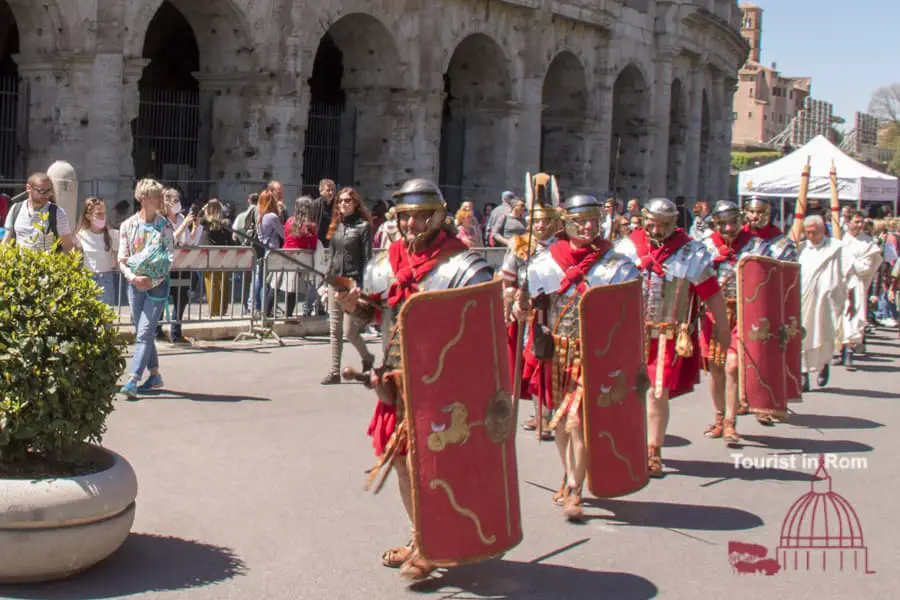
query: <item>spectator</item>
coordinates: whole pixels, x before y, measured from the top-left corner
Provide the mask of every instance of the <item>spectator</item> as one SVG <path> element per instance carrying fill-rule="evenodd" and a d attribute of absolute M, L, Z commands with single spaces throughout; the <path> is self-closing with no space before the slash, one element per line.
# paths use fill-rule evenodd
<path fill-rule="evenodd" d="M 483 212 L 479 221 L 483 234 L 482 245 L 486 247 L 489 245 L 487 237 L 490 233 L 488 225 L 491 215 L 496 207 L 496 203 L 489 202 L 485 204 Z"/>
<path fill-rule="evenodd" d="M 282 224 L 286 223 L 288 217 L 287 214 L 287 210 L 284 201 L 284 193 L 282 183 L 273 180 L 268 185 L 266 190 L 270 192 L 275 196 L 277 209 L 277 215 Z"/>
<path fill-rule="evenodd" d="M 501 196 L 501 203 L 495 208 L 490 213 L 486 227 L 488 234 L 487 245 L 491 247 L 501 245 L 496 236 L 497 232 L 503 229 L 497 224 L 502 224 L 511 213 L 514 205 L 517 199 L 516 195 L 511 191 L 504 191 Z"/>
<path fill-rule="evenodd" d="M 296 249 L 308 251 L 310 260 L 317 247 L 318 241 L 317 232 L 312 213 L 314 201 L 311 197 L 305 196 L 298 199 L 295 204 L 294 215 L 289 218 L 284 228 L 285 240 L 284 249 Z M 316 285 L 305 272 L 279 273 L 279 288 L 286 296 L 286 317 L 292 318 L 299 294 L 303 294 L 304 302 L 301 313 L 304 317 L 312 314 L 316 298 Z"/>
<path fill-rule="evenodd" d="M 330 179 L 322 179 L 319 184 L 319 197 L 314 201 L 313 214 L 317 229 L 319 240 L 322 244 L 323 248 L 327 249 L 329 244 L 328 233 L 332 219 L 333 203 L 336 190 L 336 185 L 334 181 Z"/>
<path fill-rule="evenodd" d="M 271 192 L 265 191 L 260 194 L 258 205 L 259 219 L 257 226 L 257 235 L 261 244 L 268 249 L 279 249 L 283 244 L 284 232 L 283 225 L 280 220 L 278 214 L 277 197 Z M 263 287 L 264 261 L 257 261 L 257 275 L 254 282 L 254 296 L 261 299 Z M 275 289 L 269 288 L 270 292 L 266 294 L 265 303 L 265 313 L 267 317 L 273 316 L 275 297 Z"/>
<path fill-rule="evenodd" d="M 117 258 L 119 242 L 118 231 L 108 229 L 105 203 L 102 198 L 90 197 L 85 200 L 83 211 L 74 236 L 74 245 L 83 255 L 84 267 L 91 272 L 94 280 L 101 289 L 100 299 L 109 306 L 118 306 L 116 273 L 118 269 Z"/>
<path fill-rule="evenodd" d="M 174 309 L 170 316 L 171 321 L 169 336 L 169 342 L 176 344 L 183 344 L 188 343 L 182 334 L 182 323 L 184 312 L 189 300 L 191 284 L 191 271 L 171 271 L 169 288 L 170 306 Z M 186 219 L 182 213 L 181 196 L 179 192 L 172 188 L 164 188 L 162 213 L 167 219 L 172 230 L 176 246 L 184 246 L 187 238 L 186 233 L 195 218 L 191 213 Z M 157 329 L 157 337 L 162 337 L 162 328 L 160 325 Z"/>
<path fill-rule="evenodd" d="M 35 173 L 30 176 L 26 185 L 27 199 L 14 205 L 7 214 L 5 224 L 4 243 L 14 244 L 20 247 L 48 252 L 61 250 L 65 252 L 71 251 L 73 247 L 73 235 L 65 210 L 54 203 L 53 185 L 46 173 Z"/>
<path fill-rule="evenodd" d="M 168 293 L 168 275 L 165 271 L 173 260 L 174 236 L 169 220 L 160 214 L 163 201 L 163 186 L 154 180 L 146 179 L 138 182 L 135 191 L 135 197 L 141 204 L 140 211 L 125 221 L 121 228 L 118 255 L 119 267 L 129 283 L 127 290 L 135 332 L 135 349 L 132 361 L 130 377 L 119 391 L 129 399 L 136 399 L 139 393 L 144 393 L 164 386 L 159 369 L 159 360 L 154 338 L 157 323 L 162 313 Z M 150 375 L 144 383 L 137 385 L 145 369 L 149 369 Z"/>
<path fill-rule="evenodd" d="M 222 203 L 218 199 L 214 198 L 209 200 L 200 212 L 200 217 L 204 224 L 204 229 L 200 245 L 221 246 L 232 246 L 232 234 L 224 229 L 228 224 Z M 226 307 L 231 296 L 231 288 L 230 273 L 220 272 L 206 272 L 203 276 L 210 317 L 222 316 L 226 311 Z"/>
<path fill-rule="evenodd" d="M 469 248 L 477 247 L 481 244 L 482 232 L 474 213 L 471 201 L 462 202 L 461 208 L 457 212 L 455 218 L 458 229 L 458 233 L 457 237 Z"/>
<path fill-rule="evenodd" d="M 631 229 L 628 218 L 620 215 L 615 217 L 612 225 L 610 241 L 612 242 L 616 242 L 622 239 L 629 237 L 631 233 Z"/>
<path fill-rule="evenodd" d="M 521 235 L 527 232 L 527 225 L 525 217 L 525 204 L 523 200 L 515 198 L 509 213 L 497 219 L 494 224 L 493 237 L 495 244 L 511 247 L 513 242 L 513 237 L 517 235 Z"/>
<path fill-rule="evenodd" d="M 331 277 L 339 276 L 351 279 L 361 288 L 365 268 L 371 258 L 373 250 L 371 218 L 359 193 L 354 188 L 343 188 L 338 195 L 338 202 L 327 235 L 331 243 L 329 249 L 330 260 L 327 275 Z M 344 312 L 336 297 L 337 291 L 332 284 L 328 288 L 328 301 L 330 338 L 332 353 L 332 362 L 330 372 L 322 381 L 323 386 L 340 383 L 341 362 L 344 336 L 352 344 L 362 358 L 362 372 L 370 370 L 374 364 L 375 357 L 368 350 L 360 334 L 360 326 L 354 317 Z"/>

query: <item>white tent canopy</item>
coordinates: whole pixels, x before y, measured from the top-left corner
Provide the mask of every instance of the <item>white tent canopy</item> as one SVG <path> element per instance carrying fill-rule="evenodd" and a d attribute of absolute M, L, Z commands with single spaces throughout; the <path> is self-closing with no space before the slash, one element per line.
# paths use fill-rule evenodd
<path fill-rule="evenodd" d="M 810 161 L 810 174 L 808 197 L 826 200 L 831 198 L 829 174 L 833 161 L 837 172 L 839 199 L 845 201 L 864 202 L 895 202 L 898 197 L 898 178 L 877 171 L 849 157 L 823 136 L 819 135 L 797 150 L 769 164 L 753 169 L 743 171 L 738 174 L 739 195 L 778 198 L 796 198 L 799 194 L 801 175 L 808 157 Z"/>

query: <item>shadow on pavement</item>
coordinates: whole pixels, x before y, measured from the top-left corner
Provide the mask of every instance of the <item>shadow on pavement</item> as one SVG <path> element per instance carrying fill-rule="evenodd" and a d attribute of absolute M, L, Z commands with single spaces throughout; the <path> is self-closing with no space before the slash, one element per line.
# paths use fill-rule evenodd
<path fill-rule="evenodd" d="M 8 598 L 43 600 L 83 600 L 115 598 L 149 592 L 182 590 L 218 583 L 246 573 L 246 564 L 230 549 L 175 537 L 136 533 L 132 533 L 121 548 L 107 560 L 79 575 L 64 580 L 42 584 L 26 584 L 15 586 L 0 586 L 0 596 Z"/>
<path fill-rule="evenodd" d="M 871 398 L 887 399 L 900 398 L 900 393 L 895 393 L 876 390 L 852 390 L 841 388 L 826 387 L 828 388 L 820 388 L 815 390 L 816 393 L 821 393 L 835 395 L 853 396 Z"/>
<path fill-rule="evenodd" d="M 848 416 L 805 414 L 794 413 L 790 418 L 789 424 L 816 429 L 871 429 L 883 427 L 884 424 L 866 419 Z"/>
<path fill-rule="evenodd" d="M 857 372 L 863 373 L 867 372 L 878 373 L 887 372 L 893 373 L 897 371 L 897 367 L 895 364 L 887 365 L 873 365 L 862 363 L 854 363 L 857 369 Z"/>
<path fill-rule="evenodd" d="M 780 468 L 740 468 L 732 462 L 716 462 L 712 461 L 672 459 L 666 458 L 664 462 L 666 467 L 677 470 L 672 475 L 705 478 L 713 480 L 730 480 L 753 481 L 767 480 L 786 481 L 809 481 L 809 474 Z M 744 435 L 745 439 L 752 437 Z"/>
<path fill-rule="evenodd" d="M 610 511 L 613 515 L 593 515 L 586 511 L 587 519 L 597 519 L 613 521 L 620 521 L 632 526 L 710 531 L 732 531 L 752 529 L 763 525 L 763 520 L 755 514 L 736 508 L 720 506 L 608 499 L 599 499 L 587 497 L 583 500 L 585 507 L 595 507 Z"/>
<path fill-rule="evenodd" d="M 154 393 L 148 393 L 143 395 L 140 399 L 173 400 L 187 400 L 197 402 L 219 402 L 226 403 L 249 402 L 271 402 L 271 399 L 266 398 L 242 395 L 212 394 L 204 394 L 197 392 L 193 392 L 170 390 L 161 390 Z"/>
<path fill-rule="evenodd" d="M 755 443 L 770 449 L 783 450 L 795 450 L 807 454 L 834 453 L 854 453 L 869 452 L 873 450 L 873 446 L 850 440 L 826 440 L 783 437 L 743 434 L 744 441 Z"/>
<path fill-rule="evenodd" d="M 526 600 L 550 599 L 555 600 L 579 600 L 590 597 L 606 597 L 621 600 L 642 600 L 657 597 L 658 589 L 650 580 L 628 573 L 584 570 L 560 565 L 500 560 L 490 561 L 449 569 L 439 577 L 416 583 L 410 586 L 411 591 L 424 595 L 433 595 L 443 598 L 457 598 L 461 592 L 482 598 Z"/>
<path fill-rule="evenodd" d="M 683 437 L 675 435 L 670 434 L 666 434 L 664 439 L 663 446 L 665 448 L 672 448 L 683 447 L 691 445 L 691 441 Z"/>

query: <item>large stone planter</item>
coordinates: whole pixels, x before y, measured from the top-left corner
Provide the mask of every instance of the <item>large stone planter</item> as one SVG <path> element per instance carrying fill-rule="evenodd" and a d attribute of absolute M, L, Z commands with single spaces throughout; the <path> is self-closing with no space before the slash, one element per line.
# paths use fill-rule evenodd
<path fill-rule="evenodd" d="M 109 556 L 121 546 L 129 534 L 134 519 L 137 490 L 136 476 L 130 464 L 119 454 L 94 446 L 98 462 L 109 465 L 107 469 L 91 475 L 67 478 L 32 480 L 0 479 L 0 583 L 37 582 L 64 578 L 89 568 Z"/>

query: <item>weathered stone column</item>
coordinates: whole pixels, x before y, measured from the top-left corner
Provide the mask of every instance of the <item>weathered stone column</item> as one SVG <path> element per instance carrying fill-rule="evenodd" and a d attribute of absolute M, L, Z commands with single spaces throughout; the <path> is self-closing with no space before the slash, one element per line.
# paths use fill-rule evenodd
<path fill-rule="evenodd" d="M 719 194 L 724 199 L 728 199 L 736 194 L 736 190 L 731 189 L 731 149 L 733 132 L 734 114 L 734 98 L 737 88 L 737 80 L 733 78 L 725 78 L 723 82 L 723 101 L 722 108 L 723 112 L 722 121 L 723 125 L 722 142 L 723 180 L 720 185 Z"/>
<path fill-rule="evenodd" d="M 45 171 L 55 160 L 65 160 L 72 164 L 78 174 L 85 171 L 87 160 L 85 150 L 88 140 L 94 57 L 86 54 L 60 54 L 49 56 L 20 55 L 15 55 L 20 77 L 28 84 L 30 99 L 28 122 L 28 172 Z"/>
<path fill-rule="evenodd" d="M 149 64 L 150 60 L 141 58 L 130 58 L 125 60 L 123 65 L 122 104 L 121 114 L 122 126 L 120 131 L 121 141 L 121 147 L 126 150 L 119 156 L 119 173 L 121 178 L 130 182 L 135 178 L 134 163 L 132 154 L 134 143 L 132 125 L 139 116 L 139 106 L 140 98 L 139 83 L 145 67 Z M 120 190 L 120 200 L 125 199 Z"/>
<path fill-rule="evenodd" d="M 127 144 L 123 132 L 126 128 L 130 137 L 130 122 L 124 121 L 125 93 L 125 64 L 121 53 L 97 53 L 94 63 L 91 100 L 89 106 L 88 142 L 85 146 L 86 164 L 84 170 L 78 172 L 80 181 L 92 181 L 90 193 L 106 199 L 108 209 L 129 196 L 122 196 L 122 156 L 131 157 L 131 145 Z M 133 173 L 133 166 L 127 173 Z M 135 106 L 138 99 L 134 98 Z"/>
<path fill-rule="evenodd" d="M 615 74 L 611 72 L 603 75 L 597 80 L 593 102 L 589 107 L 585 128 L 584 151 L 583 149 L 584 163 L 580 187 L 585 191 L 602 196 L 612 193 L 610 177 L 611 166 L 616 150 L 611 148 Z M 559 182 L 565 196 L 580 190 L 573 188 L 571 183 Z"/>
<path fill-rule="evenodd" d="M 523 81 L 522 102 L 511 105 L 508 127 L 509 150 L 507 157 L 506 181 L 502 182 L 505 189 L 511 189 L 523 195 L 524 178 L 526 172 L 535 173 L 541 170 L 541 153 L 543 80 L 533 76 Z"/>
<path fill-rule="evenodd" d="M 347 109 L 355 111 L 355 129 L 353 141 L 353 181 L 345 184 L 354 186 L 368 199 L 372 200 L 381 198 L 393 189 L 396 177 L 392 143 L 398 111 L 392 100 L 392 92 L 387 86 L 363 89 L 346 89 Z"/>
<path fill-rule="evenodd" d="M 653 101 L 653 123 L 655 127 L 652 149 L 647 155 L 648 166 L 646 171 L 650 177 L 649 197 L 665 196 L 667 187 L 671 102 L 672 68 L 673 55 L 668 52 L 662 52 L 657 55 L 655 62 L 655 78 L 652 95 Z M 627 202 L 628 198 L 622 199 Z"/>
<path fill-rule="evenodd" d="M 703 84 L 702 71 L 698 64 L 693 64 L 690 73 L 690 98 L 687 131 L 686 153 L 684 185 L 684 190 L 676 190 L 676 195 L 683 195 L 686 199 L 686 203 L 689 207 L 697 200 L 700 166 L 700 146 Z"/>
<path fill-rule="evenodd" d="M 426 178 L 437 182 L 439 176 L 441 120 L 443 101 L 443 91 L 439 89 L 393 91 L 391 102 L 395 115 L 389 139 L 392 188 L 384 192 L 390 194 L 408 179 L 416 177 Z"/>
<path fill-rule="evenodd" d="M 709 166 L 707 196 L 712 201 L 723 199 L 723 193 L 728 174 L 728 167 L 724 160 L 726 156 L 730 156 L 729 149 L 724 146 L 725 130 L 724 83 L 722 74 L 714 74 L 712 77 L 710 93 L 710 137 Z"/>

